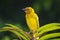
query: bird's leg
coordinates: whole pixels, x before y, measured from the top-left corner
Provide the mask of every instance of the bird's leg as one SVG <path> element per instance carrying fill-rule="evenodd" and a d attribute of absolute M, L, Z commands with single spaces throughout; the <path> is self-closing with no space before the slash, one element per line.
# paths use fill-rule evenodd
<path fill-rule="evenodd" d="M 24 33 L 31 34 L 31 30 L 30 32 L 26 32 Z"/>
<path fill-rule="evenodd" d="M 27 34 L 31 34 L 32 38 L 31 40 L 35 40 L 34 36 L 34 32 L 33 34 L 30 30 L 30 32 L 26 32 Z"/>
<path fill-rule="evenodd" d="M 27 34 L 31 34 L 32 38 L 31 40 L 34 40 L 34 32 L 33 34 L 30 30 L 30 32 L 26 32 Z"/>

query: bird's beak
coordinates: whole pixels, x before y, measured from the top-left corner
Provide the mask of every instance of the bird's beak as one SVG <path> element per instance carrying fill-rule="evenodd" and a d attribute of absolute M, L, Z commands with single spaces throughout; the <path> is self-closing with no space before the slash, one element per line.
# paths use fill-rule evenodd
<path fill-rule="evenodd" d="M 24 11 L 25 11 L 25 8 L 21 9 Z"/>

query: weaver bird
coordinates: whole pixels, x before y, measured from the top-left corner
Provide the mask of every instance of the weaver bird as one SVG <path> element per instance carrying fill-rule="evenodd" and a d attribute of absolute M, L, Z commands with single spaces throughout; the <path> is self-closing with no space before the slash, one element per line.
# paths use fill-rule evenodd
<path fill-rule="evenodd" d="M 36 32 L 36 31 L 39 27 L 39 22 L 38 15 L 37 15 L 32 7 L 27 7 L 21 10 L 25 10 L 23 11 L 27 14 L 25 16 L 27 24 L 29 28 L 32 33 Z"/>

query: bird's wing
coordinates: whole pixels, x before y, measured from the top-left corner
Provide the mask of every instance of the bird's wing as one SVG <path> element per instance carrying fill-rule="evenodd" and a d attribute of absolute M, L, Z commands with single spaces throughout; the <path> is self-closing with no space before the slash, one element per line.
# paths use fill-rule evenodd
<path fill-rule="evenodd" d="M 40 24 L 39 26 L 39 19 L 37 14 L 35 14 L 36 22 L 39 29 Z"/>

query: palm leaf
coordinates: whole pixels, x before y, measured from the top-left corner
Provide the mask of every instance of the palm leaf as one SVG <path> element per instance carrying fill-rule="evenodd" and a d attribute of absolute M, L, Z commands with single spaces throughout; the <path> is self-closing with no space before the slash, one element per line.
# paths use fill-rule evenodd
<path fill-rule="evenodd" d="M 60 33 L 51 33 L 53 34 L 48 34 L 44 36 L 43 36 L 38 40 L 44 40 L 56 37 L 60 36 Z"/>

